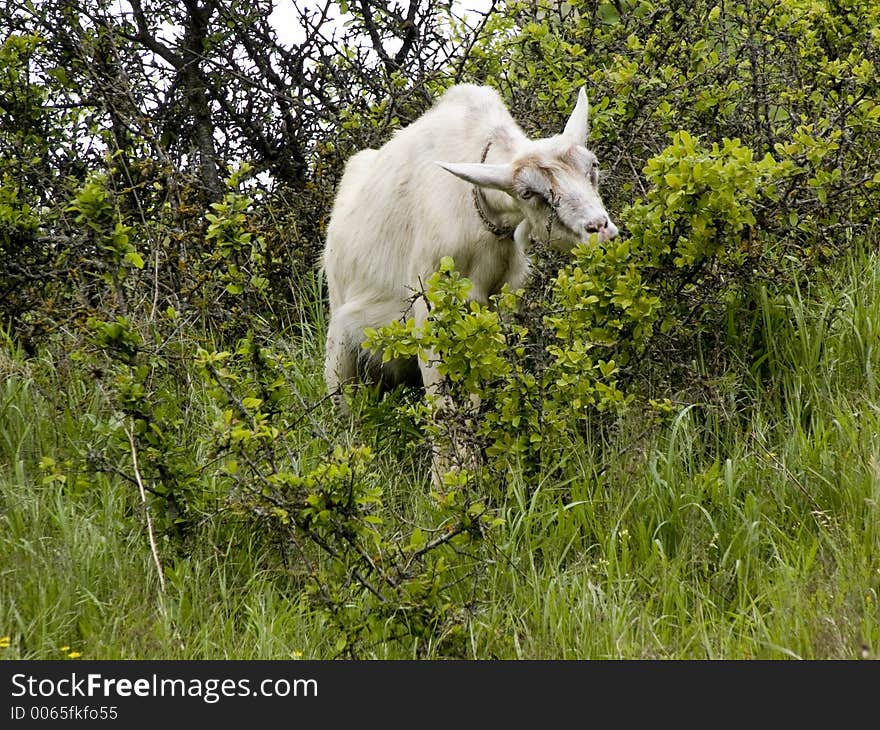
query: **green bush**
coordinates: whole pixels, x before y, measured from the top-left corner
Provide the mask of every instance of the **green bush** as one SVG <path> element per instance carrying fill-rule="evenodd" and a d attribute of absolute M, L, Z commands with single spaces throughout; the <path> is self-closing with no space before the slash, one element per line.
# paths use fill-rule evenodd
<path fill-rule="evenodd" d="M 72 503 L 87 523 L 111 492 L 134 546 L 145 547 L 138 483 L 143 483 L 162 564 L 143 560 L 137 647 L 152 647 L 154 621 L 176 652 L 190 656 L 221 651 L 213 633 L 202 648 L 185 645 L 177 631 L 189 621 L 207 632 L 188 581 L 203 554 L 229 571 L 209 599 L 226 610 L 246 581 L 262 607 L 264 586 L 275 586 L 284 604 L 300 596 L 324 656 L 507 656 L 778 654 L 768 640 L 783 635 L 805 655 L 843 654 L 876 637 L 876 441 L 861 424 L 876 411 L 877 266 L 869 256 L 848 279 L 836 269 L 843 257 L 877 245 L 880 9 L 875 2 L 809 0 L 675 3 L 511 1 L 490 15 L 477 40 L 456 24 L 450 32 L 470 54 L 412 79 L 388 66 L 365 69 L 369 94 L 348 83 L 360 51 L 313 71 L 333 103 L 300 109 L 315 123 L 289 184 L 266 187 L 259 162 L 241 160 L 208 199 L 189 144 L 170 125 L 153 134 L 112 85 L 96 83 L 95 107 L 45 103 L 79 97 L 75 78 L 115 79 L 111 25 L 86 28 L 76 51 L 96 52 L 67 72 L 40 36 L 11 34 L 0 47 L 0 306 L 11 340 L 3 355 L 3 449 L 14 475 L 6 521 L 40 540 L 11 539 L 6 548 L 32 569 L 8 574 L 17 646 L 31 654 L 28 606 L 16 585 L 45 565 L 67 576 L 64 621 L 93 606 L 94 635 L 104 636 L 118 581 L 83 599 L 79 580 L 43 536 L 72 527 L 49 511 Z M 455 80 L 493 83 L 530 134 L 558 132 L 581 84 L 591 97 L 592 143 L 603 165 L 603 196 L 622 233 L 615 241 L 584 240 L 564 261 L 535 249 L 536 272 L 526 291 L 502 291 L 487 306 L 468 300 L 470 284 L 447 258 L 422 292 L 431 312 L 423 327 L 397 321 L 365 334 L 365 345 L 387 358 L 437 356 L 445 384 L 438 398 L 356 399 L 352 422 L 331 412 L 320 376 L 324 305 L 313 271 L 339 173 L 353 149 L 378 145 Z M 443 478 L 427 488 L 425 445 L 449 457 Z M 32 603 L 53 617 L 62 603 L 28 580 Z M 260 561 L 234 566 L 241 533 L 259 547 Z M 92 565 L 136 550 L 109 551 L 95 532 Z M 854 622 L 831 640 L 822 633 L 830 615 Z M 229 610 L 226 640 L 235 641 L 242 617 Z M 786 627 L 790 610 L 822 626 Z M 155 570 L 167 579 L 169 595 L 156 599 Z M 290 648 L 285 626 L 266 646 Z M 11 344 L 17 340 L 41 357 L 29 359 Z M 86 136 L 96 142 L 86 156 L 76 145 Z M 33 529 L 16 499 L 32 504 Z M 283 126 L 299 118 L 291 105 Z"/>

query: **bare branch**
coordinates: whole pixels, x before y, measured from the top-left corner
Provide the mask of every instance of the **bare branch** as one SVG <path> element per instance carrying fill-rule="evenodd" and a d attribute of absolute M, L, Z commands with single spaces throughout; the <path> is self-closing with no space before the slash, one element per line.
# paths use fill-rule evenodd
<path fill-rule="evenodd" d="M 164 573 L 159 555 L 154 533 L 149 507 L 146 496 L 146 492 L 140 472 L 138 464 L 138 456 L 136 444 L 132 431 L 126 427 L 126 433 L 130 443 L 134 475 L 138 485 L 145 516 L 149 541 L 154 562 L 156 566 L 158 576 L 162 592 L 165 592 L 166 588 Z"/>

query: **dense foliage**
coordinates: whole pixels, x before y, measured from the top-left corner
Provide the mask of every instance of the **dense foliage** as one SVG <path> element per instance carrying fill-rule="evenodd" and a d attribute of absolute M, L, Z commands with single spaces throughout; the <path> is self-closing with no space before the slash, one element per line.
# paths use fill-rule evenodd
<path fill-rule="evenodd" d="M 271 2 L 132 0 L 122 11 L 106 0 L 3 4 L 5 36 L 0 39 L 0 302 L 5 330 L 0 366 L 0 503 L 10 538 L 1 542 L 0 630 L 17 656 L 50 657 L 64 643 L 98 656 L 288 656 L 295 641 L 312 656 L 876 656 L 880 640 L 880 442 L 878 213 L 880 209 L 880 6 L 867 0 L 503 2 L 461 19 L 444 2 L 294 4 L 302 38 L 282 44 L 269 20 Z M 342 163 L 356 149 L 379 145 L 453 83 L 463 80 L 496 85 L 527 132 L 558 132 L 582 84 L 591 99 L 591 143 L 604 167 L 602 196 L 623 230 L 613 242 L 587 240 L 565 258 L 536 248 L 534 275 L 526 291 L 504 291 L 487 308 L 468 300 L 469 283 L 447 258 L 423 291 L 432 312 L 422 329 L 401 321 L 364 334 L 365 344 L 389 357 L 439 354 L 448 397 L 434 403 L 415 390 L 350 392 L 354 419 L 334 415 L 320 378 L 325 306 L 315 263 Z M 115 621 L 138 627 L 130 640 L 114 646 L 91 621 L 107 621 L 113 586 L 95 576 L 126 571 L 102 547 L 141 555 L 135 603 L 119 598 Z M 22 577 L 51 559 L 29 540 L 45 532 L 78 567 L 47 589 Z M 230 606 L 216 637 L 197 633 L 210 600 Z M 430 450 L 449 456 L 443 481 L 430 487 Z M 237 626 L 261 639 L 238 641 Z"/>

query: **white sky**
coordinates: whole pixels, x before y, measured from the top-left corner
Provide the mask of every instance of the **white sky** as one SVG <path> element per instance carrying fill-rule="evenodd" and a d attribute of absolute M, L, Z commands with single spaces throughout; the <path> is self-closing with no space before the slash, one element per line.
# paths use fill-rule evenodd
<path fill-rule="evenodd" d="M 305 37 L 297 14 L 294 8 L 294 0 L 274 0 L 274 9 L 269 18 L 278 35 L 279 42 L 287 46 L 302 42 Z M 491 0 L 455 0 L 452 4 L 456 15 L 478 12 L 485 12 L 491 5 Z M 297 0 L 299 5 L 316 9 L 325 5 L 324 0 Z M 329 16 L 333 18 L 339 18 L 339 8 L 334 4 L 330 10 Z M 401 0 L 401 4 L 406 8 L 407 0 Z M 347 16 L 343 16 L 342 23 Z"/>
<path fill-rule="evenodd" d="M 275 29 L 279 40 L 285 47 L 300 43 L 306 38 L 295 8 L 295 3 L 301 7 L 317 10 L 326 6 L 326 0 L 273 0 L 273 10 L 268 19 Z M 453 0 L 452 5 L 454 13 L 459 16 L 466 16 L 472 13 L 485 13 L 491 6 L 493 0 Z M 160 28 L 160 40 L 173 41 L 176 27 L 164 23 Z M 119 13 L 131 13 L 131 8 L 127 0 L 115 0 L 112 6 Z M 329 9 L 327 17 L 344 22 L 348 15 L 340 17 L 338 5 L 332 3 Z M 405 8 L 408 4 L 407 0 L 399 0 Z"/>
<path fill-rule="evenodd" d="M 286 46 L 301 43 L 304 39 L 304 34 L 297 14 L 294 8 L 294 0 L 275 0 L 274 9 L 268 19 L 277 32 L 279 41 Z M 315 8 L 325 3 L 314 0 L 299 3 L 304 6 Z M 338 7 L 334 4 L 329 10 L 331 17 L 338 17 Z"/>

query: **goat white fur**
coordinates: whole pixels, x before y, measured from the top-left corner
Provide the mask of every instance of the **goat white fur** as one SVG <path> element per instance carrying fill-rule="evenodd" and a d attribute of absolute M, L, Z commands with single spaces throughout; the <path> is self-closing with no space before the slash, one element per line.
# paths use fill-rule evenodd
<path fill-rule="evenodd" d="M 585 147 L 588 134 L 588 103 L 584 88 L 561 135 L 530 141 L 508 112 L 495 89 L 466 84 L 450 88 L 428 112 L 393 136 L 382 148 L 360 151 L 349 159 L 339 186 L 328 227 L 323 266 L 328 285 L 330 316 L 326 347 L 325 376 L 327 388 L 344 411 L 340 386 L 366 377 L 393 383 L 411 376 L 409 363 L 393 362 L 383 365 L 360 347 L 365 327 L 380 327 L 397 318 L 414 317 L 419 326 L 428 314 L 423 298 L 411 299 L 438 268 L 442 257 L 452 256 L 457 270 L 474 284 L 469 296 L 484 304 L 507 283 L 515 290 L 525 283 L 530 268 L 526 250 L 532 237 L 567 251 L 594 232 L 603 241 L 618 235 L 598 194 L 598 165 L 595 155 Z M 441 379 L 432 358 L 418 364 L 425 389 L 435 389 Z"/>

